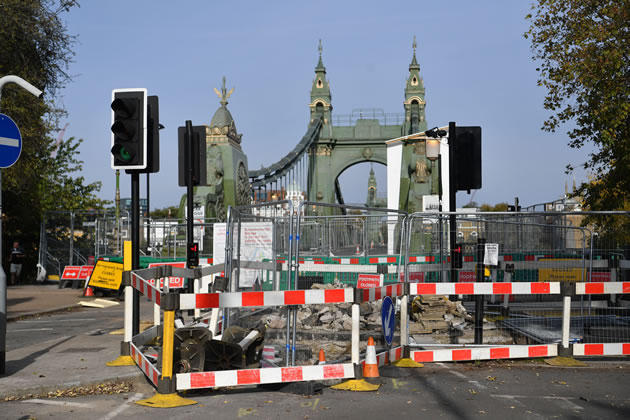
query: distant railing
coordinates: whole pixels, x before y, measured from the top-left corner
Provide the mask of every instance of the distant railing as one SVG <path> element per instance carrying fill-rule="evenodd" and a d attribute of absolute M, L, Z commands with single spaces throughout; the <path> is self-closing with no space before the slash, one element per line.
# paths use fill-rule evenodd
<path fill-rule="evenodd" d="M 380 125 L 402 125 L 405 118 L 405 113 L 385 113 L 382 109 L 374 108 L 368 108 L 366 109 L 354 109 L 351 114 L 344 114 L 334 115 L 331 117 L 333 126 L 354 126 L 360 120 L 377 120 Z"/>

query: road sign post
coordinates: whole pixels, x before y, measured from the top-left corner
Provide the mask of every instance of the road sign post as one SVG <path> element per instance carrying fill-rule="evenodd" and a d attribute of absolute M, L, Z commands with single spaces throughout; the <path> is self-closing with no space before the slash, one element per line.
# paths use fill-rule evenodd
<path fill-rule="evenodd" d="M 5 374 L 6 356 L 6 317 L 7 313 L 6 306 L 7 289 L 6 276 L 2 266 L 2 257 L 3 253 L 2 240 L 2 218 L 0 217 L 0 374 Z M 20 77 L 13 75 L 9 75 L 0 78 L 0 101 L 4 84 L 13 83 L 17 84 L 38 98 L 43 92 Z M 14 161 L 6 166 L 0 165 L 0 215 L 2 214 L 2 168 L 13 165 L 21 153 L 21 137 L 20 135 L 19 147 L 20 151 Z M 10 135 L 5 136 L 6 133 L 0 132 L 0 137 L 7 137 L 6 143 L 10 144 L 6 147 L 11 147 L 15 148 L 15 137 Z M 12 158 L 4 157 L 5 152 L 11 155 L 16 151 L 12 149 L 0 150 L 0 160 L 6 159 L 7 163 Z"/>
<path fill-rule="evenodd" d="M 394 305 L 391 297 L 387 296 L 383 298 L 381 311 L 382 319 L 383 332 L 385 340 L 388 346 L 392 344 L 394 335 L 396 318 Z"/>

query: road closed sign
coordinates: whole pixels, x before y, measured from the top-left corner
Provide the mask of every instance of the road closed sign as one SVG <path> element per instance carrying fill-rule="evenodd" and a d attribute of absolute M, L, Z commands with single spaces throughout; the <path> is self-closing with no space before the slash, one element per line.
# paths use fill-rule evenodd
<path fill-rule="evenodd" d="M 119 289 L 122 282 L 123 264 L 99 260 L 93 270 L 88 283 L 89 286 L 116 290 Z"/>

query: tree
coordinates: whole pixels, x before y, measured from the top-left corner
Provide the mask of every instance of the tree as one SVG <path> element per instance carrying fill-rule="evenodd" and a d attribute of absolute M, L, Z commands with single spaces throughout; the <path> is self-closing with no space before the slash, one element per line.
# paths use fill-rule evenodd
<path fill-rule="evenodd" d="M 55 103 L 57 92 L 71 80 L 68 70 L 73 54 L 72 47 L 76 39 L 68 34 L 60 16 L 79 4 L 75 0 L 1 0 L 0 9 L 0 76 L 13 74 L 21 77 L 44 91 L 42 98 L 36 98 L 15 85 L 5 85 L 0 106 L 1 111 L 11 117 L 20 128 L 23 140 L 23 149 L 19 161 L 10 168 L 2 171 L 3 223 L 2 254 L 6 257 L 8 248 L 14 240 L 19 240 L 27 253 L 24 270 L 34 270 L 39 242 L 40 221 L 48 210 L 84 210 L 103 207 L 104 202 L 93 195 L 100 189 L 100 183 L 86 184 L 84 179 L 72 175 L 82 169 L 82 162 L 77 158 L 79 145 L 82 140 L 70 139 L 57 146 L 53 135 L 58 129 L 60 119 L 66 115 L 64 110 Z"/>
<path fill-rule="evenodd" d="M 177 218 L 177 216 L 179 208 L 176 206 L 171 206 L 161 209 L 156 209 L 150 212 L 150 217 L 154 219 L 158 219 Z"/>
<path fill-rule="evenodd" d="M 479 207 L 482 212 L 504 212 L 508 210 L 508 203 L 506 202 L 502 202 L 495 205 L 483 204 Z"/>
<path fill-rule="evenodd" d="M 576 193 L 583 196 L 585 207 L 594 210 L 621 209 L 630 198 L 630 27 L 630 0 L 537 0 L 532 7 L 532 13 L 527 16 L 531 25 L 524 37 L 531 38 L 533 58 L 541 63 L 538 69 L 540 76 L 538 83 L 547 90 L 543 106 L 553 113 L 544 123 L 543 130 L 553 132 L 566 123 L 572 127 L 568 132 L 570 148 L 581 148 L 588 144 L 595 145 L 595 150 L 582 166 L 594 175 L 593 180 L 583 183 Z M 567 165 L 567 172 L 573 171 L 573 166 Z"/>

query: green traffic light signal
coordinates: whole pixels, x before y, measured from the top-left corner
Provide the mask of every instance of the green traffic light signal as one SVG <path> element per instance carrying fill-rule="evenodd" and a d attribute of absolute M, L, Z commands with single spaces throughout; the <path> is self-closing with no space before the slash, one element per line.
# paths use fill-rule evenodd
<path fill-rule="evenodd" d="M 112 112 L 111 139 L 111 167 L 115 169 L 138 170 L 145 170 L 148 164 L 147 137 L 148 114 L 147 109 L 147 89 L 115 89 L 112 93 L 111 108 Z"/>

